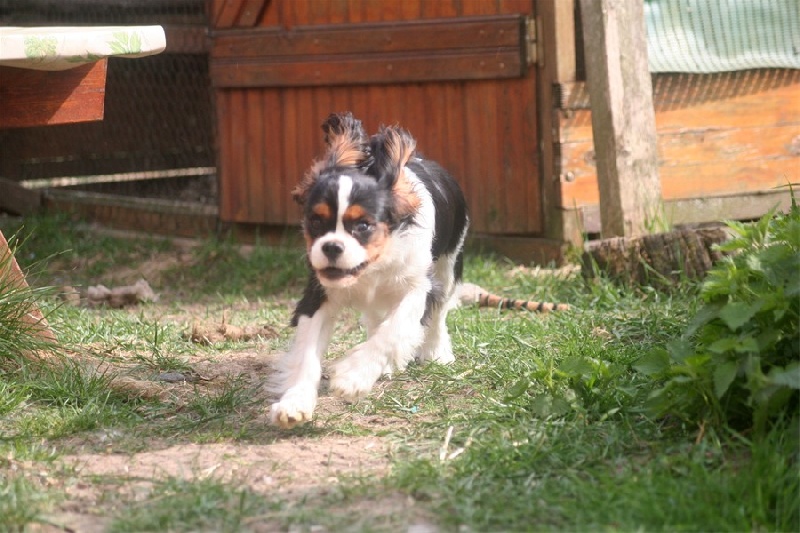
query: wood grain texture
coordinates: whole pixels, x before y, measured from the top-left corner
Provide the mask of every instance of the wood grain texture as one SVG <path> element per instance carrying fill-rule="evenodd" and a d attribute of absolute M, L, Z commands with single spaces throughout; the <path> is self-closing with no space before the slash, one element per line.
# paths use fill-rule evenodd
<path fill-rule="evenodd" d="M 730 76 L 692 77 L 690 84 L 671 75 L 663 82 L 656 77 L 656 119 L 658 138 L 658 161 L 663 199 L 682 199 L 766 191 L 800 179 L 800 75 L 770 71 L 747 74 L 750 83 L 740 83 Z M 560 136 L 562 206 L 566 208 L 595 205 L 599 202 L 591 132 L 589 110 L 575 110 L 567 117 L 562 113 Z"/>
<path fill-rule="evenodd" d="M 260 94 L 261 110 L 251 101 L 241 113 L 219 112 L 220 136 L 230 137 L 232 129 L 255 132 L 254 120 L 265 122 L 261 164 L 248 164 L 246 169 L 232 157 L 251 162 L 257 160 L 247 151 L 256 150 L 254 142 L 240 152 L 230 151 L 219 160 L 220 192 L 229 201 L 221 203 L 220 215 L 223 221 L 264 224 L 297 224 L 299 212 L 288 194 L 322 150 L 321 122 L 331 113 L 349 110 L 362 120 L 368 132 L 374 132 L 382 125 L 399 123 L 413 134 L 422 154 L 441 163 L 459 181 L 466 193 L 475 231 L 490 231 L 512 235 L 536 233 L 541 230 L 540 189 L 538 174 L 535 75 L 529 68 L 523 76 L 505 80 L 415 82 L 414 73 L 388 80 L 384 76 L 369 83 L 342 85 L 333 82 L 333 73 L 318 85 L 217 89 L 218 103 L 222 94 Z M 307 0 L 289 1 L 271 0 L 258 23 L 259 31 L 297 35 L 317 29 L 320 36 L 337 33 L 334 24 L 362 24 L 367 35 L 376 28 L 403 28 L 395 23 L 402 21 L 415 27 L 453 28 L 488 20 L 514 20 L 518 41 L 520 16 L 530 15 L 533 6 L 529 0 L 385 0 Z M 393 41 L 387 44 L 378 39 L 373 45 L 394 54 L 403 46 L 427 49 L 431 45 L 392 30 Z M 467 50 L 480 50 L 481 36 L 470 35 L 461 42 L 443 36 L 439 43 L 448 54 L 455 45 Z M 245 46 L 245 37 L 254 33 L 236 29 L 242 36 L 240 53 L 270 54 L 251 43 Z M 262 199 L 244 201 L 242 187 L 264 191 Z M 302 45 L 310 47 L 301 58 L 315 58 L 313 40 Z M 230 49 L 213 52 L 219 57 L 232 58 Z M 290 66 L 306 77 L 314 71 Z M 230 146 L 230 139 L 219 138 L 220 148 Z M 247 58 L 240 58 L 238 69 L 247 68 Z M 354 41 L 346 46 L 365 46 Z"/>
<path fill-rule="evenodd" d="M 320 8 L 326 3 L 315 2 L 312 9 L 301 2 L 291 3 L 291 23 L 301 20 L 306 24 L 289 30 L 279 27 L 215 32 L 211 57 L 211 81 L 216 87 L 320 86 L 455 80 L 511 78 L 522 76 L 525 70 L 523 18 L 518 15 L 493 16 L 464 19 L 409 20 L 367 24 L 363 23 L 328 25 L 316 24 L 325 11 Z"/>
<path fill-rule="evenodd" d="M 384 23 L 328 24 L 312 24 L 319 19 L 311 19 L 304 25 L 289 30 L 273 27 L 215 32 L 215 46 L 211 53 L 212 59 L 259 57 L 282 57 L 288 60 L 287 56 L 359 54 L 446 50 L 455 49 L 461 50 L 487 48 L 519 48 L 522 37 L 521 19 L 518 15 L 477 17 L 466 19 L 450 19 L 394 21 Z"/>
<path fill-rule="evenodd" d="M 0 128 L 27 127 L 103 120 L 107 64 L 107 58 L 93 63 L 62 71 L 41 71 L 8 67 L 0 67 Z"/>
<path fill-rule="evenodd" d="M 604 237 L 636 237 L 648 233 L 648 227 L 658 213 L 660 202 L 660 186 L 657 161 L 657 139 L 651 80 L 648 69 L 647 47 L 642 0 L 581 0 L 581 5 L 587 74 L 592 112 L 592 128 L 601 211 L 602 231 Z"/>
<path fill-rule="evenodd" d="M 313 56 L 290 62 L 262 60 L 239 61 L 211 64 L 212 83 L 217 87 L 231 88 L 262 87 L 291 87 L 345 85 L 386 84 L 438 81 L 518 78 L 525 68 L 519 51 L 501 51 L 486 49 L 481 51 L 436 53 L 422 52 L 415 54 L 372 54 L 368 57 L 336 57 L 320 58 Z"/>

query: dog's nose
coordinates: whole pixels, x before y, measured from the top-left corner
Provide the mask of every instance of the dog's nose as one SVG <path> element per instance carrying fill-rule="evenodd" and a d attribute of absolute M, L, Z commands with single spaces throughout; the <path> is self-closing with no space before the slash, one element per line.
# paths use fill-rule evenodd
<path fill-rule="evenodd" d="M 337 241 L 330 241 L 322 244 L 322 250 L 325 255 L 328 259 L 332 261 L 336 259 L 343 253 L 344 249 L 343 244 Z"/>

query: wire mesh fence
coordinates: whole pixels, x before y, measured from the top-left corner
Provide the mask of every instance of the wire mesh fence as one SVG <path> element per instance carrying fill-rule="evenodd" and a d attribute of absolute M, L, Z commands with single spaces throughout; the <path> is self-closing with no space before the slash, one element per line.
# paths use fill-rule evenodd
<path fill-rule="evenodd" d="M 163 54 L 135 59 L 110 58 L 107 72 L 104 119 L 100 121 L 52 126 L 0 130 L 0 177 L 36 187 L 55 186 L 146 197 L 189 199 L 209 204 L 215 204 L 216 186 L 214 163 L 213 107 L 206 51 L 199 47 L 192 50 L 176 50 L 169 46 Z M 205 0 L 0 0 L 0 26 L 86 26 L 157 25 L 195 30 L 194 35 L 204 34 L 206 26 Z"/>

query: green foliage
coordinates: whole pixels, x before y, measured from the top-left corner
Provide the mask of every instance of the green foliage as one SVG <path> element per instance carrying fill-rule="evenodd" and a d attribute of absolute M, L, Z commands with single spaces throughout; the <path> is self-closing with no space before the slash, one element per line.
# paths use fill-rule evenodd
<path fill-rule="evenodd" d="M 671 414 L 700 425 L 711 424 L 718 428 L 728 424 L 740 429 L 753 427 L 760 434 L 772 418 L 797 414 L 800 383 L 800 208 L 793 204 L 789 214 L 769 213 L 756 222 L 749 224 L 734 222 L 728 224 L 735 236 L 719 248 L 730 254 L 710 272 L 702 287 L 701 297 L 704 304 L 681 337 L 645 355 L 633 367 L 648 376 L 664 379 L 664 383 L 651 395 L 649 407 L 659 415 Z"/>

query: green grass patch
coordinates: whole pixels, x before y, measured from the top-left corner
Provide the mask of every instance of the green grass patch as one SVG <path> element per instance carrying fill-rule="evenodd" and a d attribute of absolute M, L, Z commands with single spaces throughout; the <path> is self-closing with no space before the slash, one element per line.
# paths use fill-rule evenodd
<path fill-rule="evenodd" d="M 131 532 L 194 531 L 208 531 L 231 532 L 246 530 L 247 520 L 262 516 L 276 506 L 270 503 L 263 496 L 247 490 L 235 488 L 215 480 L 189 481 L 172 478 L 163 482 L 158 482 L 146 500 L 132 504 L 113 521 L 109 529 L 113 533 Z"/>
<path fill-rule="evenodd" d="M 17 356 L 4 358 L 0 370 L 0 512 L 17 529 L 39 518 L 53 496 L 36 501 L 36 487 L 23 477 L 6 475 L 22 461 L 50 464 L 49 458 L 73 451 L 74 440 L 90 451 L 104 449 L 96 433 L 117 435 L 113 450 L 147 451 L 151 445 L 202 443 L 264 444 L 289 438 L 300 446 L 305 439 L 378 435 L 393 443 L 392 472 L 386 479 L 363 478 L 350 483 L 344 474 L 336 487 L 273 499 L 244 486 L 207 479 L 155 481 L 150 495 L 119 510 L 111 501 L 112 531 L 235 531 L 261 527 L 396 530 L 408 524 L 397 518 L 410 504 L 446 530 L 499 531 L 538 530 L 800 530 L 797 413 L 784 409 L 760 432 L 688 409 L 654 412 L 651 399 L 672 380 L 706 399 L 715 392 L 713 368 L 701 381 L 702 388 L 679 373 L 642 372 L 643 355 L 669 352 L 679 339 L 695 341 L 708 333 L 686 337 L 687 329 L 709 303 L 707 288 L 685 281 L 666 292 L 647 287 L 620 287 L 602 279 L 586 280 L 575 274 L 548 275 L 493 256 L 470 254 L 465 263 L 465 279 L 506 296 L 571 303 L 572 311 L 544 315 L 493 309 L 459 308 L 448 317 L 457 362 L 451 365 L 415 365 L 384 383 L 367 399 L 331 413 L 320 413 L 315 423 L 286 433 L 267 426 L 262 386 L 268 367 L 218 381 L 163 385 L 170 394 L 156 400 L 118 391 L 112 384 L 121 371 L 145 382 L 164 372 L 191 372 L 198 361 L 223 361 L 233 354 L 245 357 L 287 348 L 292 331 L 283 327 L 307 276 L 300 246 L 238 248 L 227 240 L 212 240 L 190 249 L 191 261 L 161 271 L 161 303 L 124 310 L 67 307 L 45 294 L 36 296 L 69 356 L 58 355 L 39 363 Z M 147 260 L 152 253 L 175 254 L 168 243 L 99 237 L 62 219 L 44 217 L 26 220 L 24 261 L 47 258 L 48 271 L 33 279 L 78 284 L 117 276 L 117 265 Z M 193 320 L 220 321 L 222 315 L 241 325 L 265 322 L 277 330 L 275 338 L 200 346 L 185 338 Z M 730 337 L 760 336 L 746 327 L 794 320 L 796 303 L 791 299 L 778 318 L 774 308 L 757 308 L 753 306 L 718 313 L 713 328 L 725 326 Z M 361 340 L 363 331 L 349 314 L 332 343 L 329 358 L 337 357 Z M 733 380 L 716 383 L 759 394 L 743 366 Z M 772 259 L 782 265 L 793 257 L 760 248 L 758 265 L 765 273 Z M 748 259 L 734 261 L 738 292 L 760 287 L 741 272 Z M 716 355 L 733 361 L 743 352 L 732 345 Z M 378 512 L 390 499 L 395 504 L 387 518 Z M 793 371 L 793 359 L 780 360 L 781 369 Z M 29 349 L 17 343 L 17 355 Z"/>

